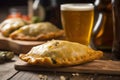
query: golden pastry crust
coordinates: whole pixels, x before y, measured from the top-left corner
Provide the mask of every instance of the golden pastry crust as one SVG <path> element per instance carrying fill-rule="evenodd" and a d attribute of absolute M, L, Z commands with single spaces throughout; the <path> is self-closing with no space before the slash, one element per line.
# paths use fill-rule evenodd
<path fill-rule="evenodd" d="M 17 30 L 11 34 L 10 33 L 10 37 L 13 39 L 22 40 L 28 40 L 32 41 L 33 39 L 33 41 L 38 40 L 46 40 L 53 39 L 63 36 L 64 32 L 64 31 L 59 29 L 54 25 L 48 22 L 42 22 L 40 23 L 27 25 L 22 27 L 18 30 Z"/>
<path fill-rule="evenodd" d="M 47 43 L 33 47 L 27 54 L 20 54 L 19 58 L 20 56 L 20 60 L 21 59 L 24 61 L 28 62 L 30 64 L 38 65 L 47 67 L 47 66 L 51 67 L 66 66 L 75 65 L 84 63 L 92 61 L 96 59 L 98 59 L 102 57 L 103 56 L 103 52 L 101 51 L 96 51 L 84 45 L 78 43 L 66 41 L 60 40 L 51 40 L 53 41 L 48 41 Z"/>
<path fill-rule="evenodd" d="M 3 21 L 0 25 L 0 30 L 3 36 L 8 37 L 9 37 L 10 34 L 14 31 L 18 29 L 26 24 L 26 22 L 20 18 L 10 18 L 12 19 L 7 19 Z"/>

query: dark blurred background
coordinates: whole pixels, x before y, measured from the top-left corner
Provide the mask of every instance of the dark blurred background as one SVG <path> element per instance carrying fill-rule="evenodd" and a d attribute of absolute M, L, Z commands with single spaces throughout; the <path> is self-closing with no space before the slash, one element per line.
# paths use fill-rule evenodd
<path fill-rule="evenodd" d="M 25 12 L 27 12 L 27 1 L 29 0 L 1 0 L 0 3 L 0 22 L 4 20 L 5 18 L 6 20 L 6 18 L 10 13 L 10 9 L 13 8 L 17 7 L 21 9 L 24 9 Z"/>
<path fill-rule="evenodd" d="M 27 8 L 28 10 L 28 0 L 1 0 L 0 3 L 0 22 L 4 20 L 10 13 L 11 12 L 11 8 L 16 8 L 20 9 L 20 11 L 25 13 L 26 15 L 28 11 Z M 41 0 L 41 3 L 45 6 L 49 6 L 51 1 L 56 2 L 59 7 L 59 4 L 68 3 L 81 3 L 90 2 L 94 2 L 94 0 Z"/>

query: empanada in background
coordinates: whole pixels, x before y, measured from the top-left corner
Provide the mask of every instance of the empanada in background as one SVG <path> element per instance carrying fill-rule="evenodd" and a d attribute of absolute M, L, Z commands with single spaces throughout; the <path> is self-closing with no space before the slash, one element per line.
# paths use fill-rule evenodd
<path fill-rule="evenodd" d="M 39 23 L 27 25 L 24 26 L 12 33 L 10 36 L 12 39 L 21 40 L 35 40 L 33 41 L 38 40 L 46 40 L 53 39 L 63 36 L 63 32 L 64 34 L 63 30 L 61 30 L 51 23 L 49 22 L 41 22 Z"/>
<path fill-rule="evenodd" d="M 98 59 L 102 57 L 103 56 L 103 52 L 101 51 L 96 51 L 84 45 L 78 43 L 66 41 L 60 40 L 52 40 L 50 41 L 49 41 L 41 45 L 36 46 L 31 49 L 27 54 L 20 54 L 20 60 L 21 58 L 24 62 L 25 61 L 30 64 L 43 66 L 48 67 L 56 67 L 65 66 L 76 65 L 92 61 L 96 59 Z"/>
<path fill-rule="evenodd" d="M 0 25 L 0 30 L 3 36 L 8 37 L 9 37 L 10 34 L 21 27 L 27 24 L 26 23 L 26 22 L 20 18 L 9 18 L 11 19 L 7 19 L 3 21 Z"/>

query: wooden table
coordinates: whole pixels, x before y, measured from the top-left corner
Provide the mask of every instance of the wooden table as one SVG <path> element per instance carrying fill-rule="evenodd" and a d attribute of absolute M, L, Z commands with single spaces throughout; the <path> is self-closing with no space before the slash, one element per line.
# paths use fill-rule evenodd
<path fill-rule="evenodd" d="M 15 56 L 11 62 L 3 63 L 5 64 L 0 64 L 0 80 L 120 80 L 120 75 L 116 75 L 100 74 L 95 74 L 79 73 L 75 73 L 75 72 L 73 73 L 71 72 L 72 73 L 68 72 L 70 73 L 66 72 L 54 72 L 56 71 L 50 72 L 42 72 L 38 71 L 40 72 L 32 71 L 21 71 L 15 70 L 14 65 L 17 60 L 18 60 L 18 56 Z M 106 56 L 105 60 L 106 59 L 110 58 L 111 53 L 105 53 L 109 56 Z"/>

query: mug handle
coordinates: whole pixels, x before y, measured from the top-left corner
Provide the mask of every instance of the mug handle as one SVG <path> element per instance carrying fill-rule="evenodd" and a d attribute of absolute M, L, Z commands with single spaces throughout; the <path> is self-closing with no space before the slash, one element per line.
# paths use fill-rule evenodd
<path fill-rule="evenodd" d="M 90 45 L 93 49 L 97 49 L 95 44 L 94 41 L 95 38 L 101 29 L 103 27 L 101 27 L 104 23 L 105 16 L 104 13 L 100 12 L 99 11 L 98 16 L 96 23 L 94 25 L 92 34 L 91 38 L 92 36 L 91 40 L 91 44 Z"/>

